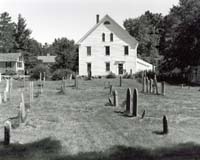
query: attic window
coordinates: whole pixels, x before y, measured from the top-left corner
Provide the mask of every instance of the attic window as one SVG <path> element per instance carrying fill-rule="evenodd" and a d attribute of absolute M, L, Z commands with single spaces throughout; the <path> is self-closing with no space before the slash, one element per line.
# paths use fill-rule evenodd
<path fill-rule="evenodd" d="M 109 25 L 111 23 L 109 21 L 105 21 L 104 24 L 105 25 Z"/>

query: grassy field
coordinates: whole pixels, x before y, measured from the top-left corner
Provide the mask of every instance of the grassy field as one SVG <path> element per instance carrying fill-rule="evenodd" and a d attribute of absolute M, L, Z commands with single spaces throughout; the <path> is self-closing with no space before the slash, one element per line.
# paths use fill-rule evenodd
<path fill-rule="evenodd" d="M 126 97 L 126 90 L 129 86 L 133 91 L 134 87 L 141 91 L 142 86 L 134 80 L 123 80 L 123 86 L 119 88 L 119 80 L 100 79 L 89 81 L 79 80 L 79 89 L 72 88 L 74 81 L 66 81 L 66 94 L 62 95 L 58 94 L 62 81 L 47 81 L 44 88 L 44 92 L 39 97 L 35 98 L 28 113 L 28 117 L 26 123 L 12 130 L 11 141 L 12 145 L 5 147 L 1 142 L 0 147 L 0 159 L 20 159 L 41 160 L 88 159 L 183 159 L 200 159 L 200 101 L 198 87 L 183 87 L 166 85 L 166 96 L 160 96 L 143 94 L 139 91 L 138 110 L 139 116 L 136 118 L 125 117 L 119 110 L 123 111 L 125 106 L 121 106 Z M 14 81 L 12 94 L 9 102 L 1 104 L 0 111 L 0 140 L 3 141 L 3 123 L 6 119 L 17 116 L 18 112 L 21 92 L 24 91 L 25 95 L 25 101 L 29 104 L 29 94 L 28 81 L 24 90 L 23 87 L 23 82 L 18 81 Z M 118 91 L 120 108 L 116 108 L 108 105 L 109 89 L 104 89 L 105 83 L 111 82 L 114 88 Z M 158 134 L 162 129 L 162 115 L 167 115 L 169 123 L 169 135 Z M 144 110 L 146 111 L 145 118 L 141 120 L 140 116 Z M 0 85 L 1 91 L 5 88 L 4 80 Z M 37 83 L 35 81 L 34 92 L 38 93 Z"/>

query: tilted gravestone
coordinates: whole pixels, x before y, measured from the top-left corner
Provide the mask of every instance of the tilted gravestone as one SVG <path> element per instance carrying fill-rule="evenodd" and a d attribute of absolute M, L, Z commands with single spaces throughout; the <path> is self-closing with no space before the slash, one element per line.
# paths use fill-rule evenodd
<path fill-rule="evenodd" d="M 10 144 L 11 134 L 11 122 L 7 120 L 4 124 L 4 145 L 9 145 Z"/>
<path fill-rule="evenodd" d="M 130 113 L 131 103 L 131 89 L 129 88 L 127 89 L 126 98 L 126 112 L 129 113 Z"/>

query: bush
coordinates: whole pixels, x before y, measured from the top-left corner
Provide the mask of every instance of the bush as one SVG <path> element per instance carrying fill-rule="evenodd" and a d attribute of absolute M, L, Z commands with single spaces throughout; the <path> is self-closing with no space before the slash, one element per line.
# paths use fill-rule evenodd
<path fill-rule="evenodd" d="M 30 78 L 33 79 L 38 80 L 40 77 L 40 73 L 44 73 L 45 71 L 45 76 L 47 80 L 49 77 L 49 69 L 46 65 L 42 64 L 39 64 L 37 65 L 32 69 L 31 68 L 30 74 Z"/>
<path fill-rule="evenodd" d="M 118 77 L 112 72 L 111 72 L 105 77 L 109 79 L 110 79 Z"/>
<path fill-rule="evenodd" d="M 52 80 L 62 80 L 63 77 L 67 78 L 71 75 L 69 74 L 72 74 L 74 78 L 74 72 L 72 70 L 68 69 L 58 69 L 54 71 L 51 77 Z"/>
<path fill-rule="evenodd" d="M 14 71 L 12 70 L 7 70 L 1 75 L 9 75 L 10 76 L 18 74 Z"/>

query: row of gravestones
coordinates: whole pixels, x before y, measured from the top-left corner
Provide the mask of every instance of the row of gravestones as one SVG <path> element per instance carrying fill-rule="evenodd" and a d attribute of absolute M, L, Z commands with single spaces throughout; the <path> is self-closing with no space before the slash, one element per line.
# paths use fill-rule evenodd
<path fill-rule="evenodd" d="M 155 74 L 153 79 L 149 79 L 146 75 L 144 71 L 142 79 L 142 92 L 145 93 L 150 94 L 154 94 L 159 95 L 158 84 L 156 74 Z M 165 95 L 165 83 L 163 80 L 161 83 L 161 95 L 165 96 L 163 95 Z"/>
<path fill-rule="evenodd" d="M 125 112 L 128 116 L 135 117 L 137 116 L 138 106 L 138 91 L 136 87 L 134 90 L 133 94 L 132 96 L 131 89 L 129 88 L 127 89 L 126 98 L 126 107 Z M 109 100 L 110 104 L 111 104 L 116 107 L 118 107 L 119 106 L 118 101 L 118 94 L 117 90 L 114 90 L 113 92 L 112 91 L 112 88 L 109 89 L 111 90 L 109 91 L 113 93 L 113 102 L 112 104 L 112 101 L 109 97 Z M 112 87 L 112 84 L 111 86 Z"/>
<path fill-rule="evenodd" d="M 61 87 L 59 93 L 61 94 L 65 94 L 66 90 L 65 78 L 64 77 L 62 78 Z M 78 79 L 77 75 L 75 75 L 74 80 L 74 85 L 73 85 L 75 89 L 78 89 Z M 72 78 L 72 73 L 70 76 L 70 81 Z"/>
<path fill-rule="evenodd" d="M 27 114 L 28 108 L 27 110 L 26 105 L 24 99 L 24 94 L 25 93 L 21 92 L 21 101 L 20 101 L 18 114 L 17 117 L 19 126 L 21 123 L 25 123 L 25 122 L 27 118 Z M 5 145 L 9 145 L 10 143 L 11 135 L 12 125 L 11 120 L 6 120 L 4 124 L 4 143 Z M 30 100 L 30 104 L 29 108 L 30 107 L 32 102 L 33 102 L 34 98 L 34 85 L 33 81 L 30 81 L 29 86 L 29 94 Z"/>
<path fill-rule="evenodd" d="M 138 92 L 137 88 L 134 89 L 133 94 L 133 96 L 131 90 L 132 89 L 128 88 L 126 94 L 126 105 L 125 114 L 128 116 L 133 117 L 137 117 L 138 115 Z M 119 103 L 118 105 L 118 94 L 117 90 L 114 90 L 112 93 L 112 85 L 110 85 L 110 94 L 113 93 L 113 104 L 112 101 L 109 97 L 109 103 L 116 107 L 118 107 Z M 166 116 L 164 114 L 163 119 L 163 132 L 161 133 L 166 134 L 168 133 L 168 121 Z M 142 118 L 144 118 L 145 110 L 142 115 Z"/>

